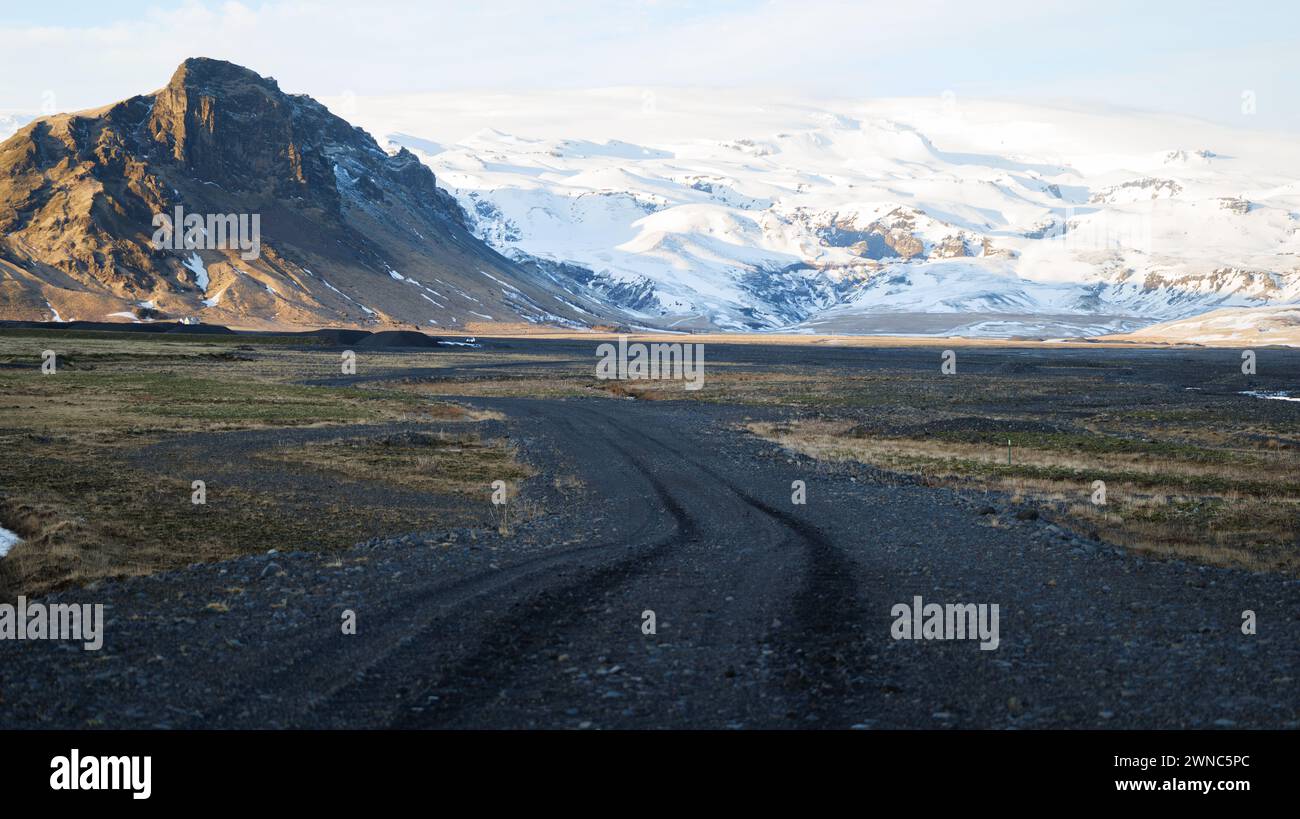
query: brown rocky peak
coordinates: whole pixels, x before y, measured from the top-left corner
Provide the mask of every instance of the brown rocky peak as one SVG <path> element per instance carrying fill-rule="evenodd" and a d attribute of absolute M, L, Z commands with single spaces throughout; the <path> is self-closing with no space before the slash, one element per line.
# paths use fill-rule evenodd
<path fill-rule="evenodd" d="M 274 80 L 228 62 L 204 58 L 192 58 L 182 62 L 167 85 L 156 94 L 146 127 L 150 138 L 163 146 L 167 154 L 201 180 L 217 181 L 236 190 L 257 191 L 286 195 L 285 186 L 310 184 L 314 181 L 332 187 L 332 171 L 320 156 L 307 156 L 301 143 L 304 137 L 296 126 L 295 108 L 304 105 L 282 92 Z"/>
<path fill-rule="evenodd" d="M 184 60 L 176 69 L 166 87 L 172 89 L 196 91 L 210 95 L 240 90 L 250 86 L 260 87 L 270 92 L 281 93 L 274 78 L 264 77 L 249 69 L 227 61 L 203 57 L 192 57 Z"/>

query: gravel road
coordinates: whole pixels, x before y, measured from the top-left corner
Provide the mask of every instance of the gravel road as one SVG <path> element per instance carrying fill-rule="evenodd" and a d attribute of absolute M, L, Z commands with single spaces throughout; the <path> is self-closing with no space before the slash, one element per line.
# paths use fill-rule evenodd
<path fill-rule="evenodd" d="M 343 555 L 273 553 L 63 593 L 53 598 L 106 604 L 105 648 L 86 653 L 73 643 L 0 641 L 0 727 L 807 728 L 1295 728 L 1300 726 L 1300 582 L 1276 575 L 1147 560 L 1016 514 L 1004 499 L 923 486 L 866 467 L 821 465 L 738 431 L 740 421 L 779 412 L 687 402 L 478 398 L 469 402 L 506 414 L 508 432 L 540 474 L 529 484 L 550 511 L 505 537 L 482 530 L 429 531 L 361 544 Z M 991 651 L 970 640 L 894 640 L 892 608 L 917 596 L 928 602 L 999 604 L 999 646 Z M 246 451 L 260 440 L 254 433 L 209 434 L 194 452 Z M 553 484 L 564 476 L 579 476 L 583 489 L 562 494 Z M 1258 634 L 1241 633 L 1242 612 L 1257 612 Z M 356 612 L 357 634 L 342 634 L 343 611 Z M 807 503 L 792 503 L 794 480 L 806 481 Z M 642 631 L 646 611 L 654 612 L 655 634 Z"/>

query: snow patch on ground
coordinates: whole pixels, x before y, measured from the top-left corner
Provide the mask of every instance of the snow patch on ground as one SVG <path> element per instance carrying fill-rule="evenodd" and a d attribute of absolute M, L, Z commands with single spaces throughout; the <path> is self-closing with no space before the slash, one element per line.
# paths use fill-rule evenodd
<path fill-rule="evenodd" d="M 190 257 L 183 262 L 184 266 L 195 274 L 195 284 L 205 295 L 211 280 L 201 257 L 196 253 L 191 253 Z"/>
<path fill-rule="evenodd" d="M 1293 397 L 1286 391 L 1280 391 L 1274 392 L 1250 390 L 1251 391 L 1242 391 L 1237 394 L 1245 395 L 1268 400 L 1279 400 L 1295 402 L 1300 402 L 1300 397 Z"/>
<path fill-rule="evenodd" d="M 0 557 L 4 557 L 10 551 L 12 547 L 18 544 L 21 540 L 16 534 L 0 526 Z"/>

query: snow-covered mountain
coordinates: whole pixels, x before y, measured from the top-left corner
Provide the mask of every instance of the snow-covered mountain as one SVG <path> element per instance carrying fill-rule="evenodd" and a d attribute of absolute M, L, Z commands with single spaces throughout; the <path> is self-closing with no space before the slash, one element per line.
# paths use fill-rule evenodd
<path fill-rule="evenodd" d="M 1300 151 L 1292 138 L 1179 118 L 1113 110 L 1082 110 L 944 98 L 818 103 L 736 91 L 616 89 L 515 95 L 447 94 L 352 100 L 344 114 L 389 144 L 415 152 L 465 208 L 477 235 L 575 297 L 614 305 L 633 323 L 645 326 L 843 332 L 1056 336 L 1118 332 L 1223 308 L 1300 302 Z"/>

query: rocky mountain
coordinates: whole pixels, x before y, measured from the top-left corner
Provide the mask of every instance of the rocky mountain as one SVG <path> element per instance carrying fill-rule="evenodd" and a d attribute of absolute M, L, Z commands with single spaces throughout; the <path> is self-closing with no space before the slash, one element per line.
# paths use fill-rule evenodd
<path fill-rule="evenodd" d="M 408 151 L 385 152 L 372 137 L 306 96 L 284 94 L 274 80 L 227 62 L 189 58 L 161 90 L 94 110 L 44 117 L 21 126 L 0 148 L 0 319 L 176 320 L 245 326 L 347 324 L 378 324 L 446 328 L 487 320 L 575 323 L 590 320 L 601 306 L 578 297 L 559 300 L 528 271 L 491 249 L 469 231 L 458 201 L 439 188 L 433 172 Z"/>
<path fill-rule="evenodd" d="M 586 272 L 565 278 L 571 294 L 606 300 L 639 324 L 736 330 L 1050 336 L 1111 333 L 1224 308 L 1287 304 L 1300 298 L 1300 152 L 1292 139 L 1195 121 L 1123 111 L 1088 111 L 946 99 L 818 102 L 733 91 L 610 89 L 477 98 L 442 93 L 371 101 L 357 108 L 367 126 L 420 156 L 464 207 L 475 234 L 521 264 Z"/>

